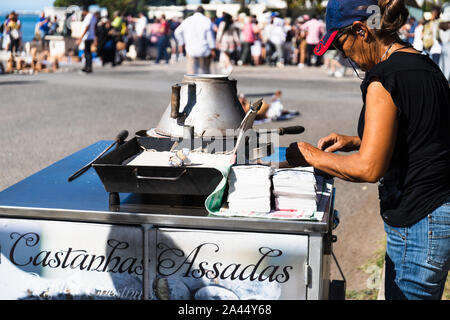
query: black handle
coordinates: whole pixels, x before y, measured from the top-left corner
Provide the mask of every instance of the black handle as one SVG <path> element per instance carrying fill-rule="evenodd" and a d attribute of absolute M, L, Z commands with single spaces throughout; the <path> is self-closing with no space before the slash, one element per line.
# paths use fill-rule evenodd
<path fill-rule="evenodd" d="M 117 136 L 116 136 L 115 140 L 119 145 L 123 143 L 128 136 L 128 134 L 129 134 L 127 130 L 122 130 L 122 132 L 121 130 Z"/>
<path fill-rule="evenodd" d="M 91 167 L 91 163 L 89 163 L 89 164 L 83 167 L 76 172 L 68 178 L 68 182 L 72 182 L 71 181 L 77 178 L 86 172 Z"/>
<path fill-rule="evenodd" d="M 299 134 L 304 132 L 305 130 L 306 129 L 302 126 L 291 126 L 289 127 L 280 128 L 278 129 L 278 133 L 279 135 L 290 134 Z"/>
<path fill-rule="evenodd" d="M 172 86 L 171 103 L 171 115 L 170 113 L 171 118 L 175 119 L 180 117 L 179 109 L 180 105 L 180 94 L 181 86 L 178 84 Z"/>
<path fill-rule="evenodd" d="M 77 171 L 68 178 L 68 182 L 70 182 L 74 180 L 86 172 L 92 165 L 92 164 L 109 150 L 116 144 L 119 146 L 124 142 L 128 135 L 128 131 L 127 130 L 123 130 L 119 132 L 119 133 L 116 137 L 114 142 L 109 146 L 100 154 L 94 159 L 90 162 Z"/>
<path fill-rule="evenodd" d="M 237 80 L 235 79 L 229 79 L 231 85 L 235 93 L 237 94 Z"/>

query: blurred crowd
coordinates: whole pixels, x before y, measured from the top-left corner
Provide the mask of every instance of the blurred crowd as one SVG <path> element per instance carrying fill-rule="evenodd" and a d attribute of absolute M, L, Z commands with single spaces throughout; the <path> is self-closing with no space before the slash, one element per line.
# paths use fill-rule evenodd
<path fill-rule="evenodd" d="M 24 50 L 23 46 L 24 44 L 22 40 L 22 24 L 18 12 L 13 11 L 7 15 L 0 26 L 0 49 L 6 50 L 14 53 L 19 52 Z M 44 41 L 45 36 L 50 35 L 62 35 L 61 27 L 57 16 L 52 17 L 47 17 L 42 12 L 36 24 L 35 31 L 35 39 Z"/>
<path fill-rule="evenodd" d="M 410 17 L 407 23 L 400 29 L 400 36 L 405 42 L 409 42 L 416 50 L 421 51 L 430 56 L 430 57 L 435 63 L 439 65 L 442 71 L 450 82 L 450 3 L 446 3 L 442 8 L 436 7 L 432 9 L 430 18 L 427 20 L 422 19 L 418 21 L 413 17 Z"/>
<path fill-rule="evenodd" d="M 229 13 L 224 13 L 219 16 L 207 17 L 201 6 L 193 15 L 185 19 L 174 17 L 168 20 L 164 14 L 149 19 L 144 12 L 135 17 L 129 16 L 121 16 L 119 12 L 115 12 L 112 19 L 101 17 L 99 13 L 95 13 L 90 19 L 95 19 L 96 25 L 94 49 L 101 58 L 103 63 L 110 62 L 115 65 L 126 59 L 154 60 L 155 63 L 173 63 L 185 59 L 196 58 L 207 57 L 218 64 L 220 72 L 229 74 L 235 65 L 251 65 L 256 66 L 264 64 L 280 67 L 287 65 L 295 65 L 301 68 L 307 66 L 324 66 L 324 59 L 313 54 L 313 50 L 319 41 L 325 29 L 325 22 L 318 16 L 303 15 L 295 19 L 283 18 L 276 12 L 272 13 L 263 19 L 258 20 L 256 16 L 243 14 L 233 17 Z M 203 47 L 203 52 L 194 52 L 196 47 Z M 209 67 L 201 71 L 208 73 Z M 194 68 L 188 71 L 196 72 Z"/>
<path fill-rule="evenodd" d="M 98 21 L 96 34 L 98 39 L 97 49 L 104 62 L 120 63 L 123 59 L 133 59 L 152 60 L 156 63 L 171 63 L 188 58 L 188 73 L 195 73 L 199 71 L 209 72 L 208 64 L 216 62 L 221 73 L 229 74 L 235 66 L 246 65 L 256 66 L 264 64 L 280 68 L 289 65 L 304 67 L 324 67 L 330 75 L 339 78 L 344 76 L 350 64 L 336 51 L 331 50 L 323 57 L 314 56 L 313 50 L 320 40 L 325 30 L 325 23 L 323 17 L 316 15 L 302 15 L 294 19 L 282 16 L 276 12 L 259 17 L 242 13 L 234 17 L 225 12 L 219 16 L 208 17 L 201 6 L 194 14 L 185 19 L 174 17 L 168 20 L 163 14 L 158 17 L 148 18 L 145 13 L 140 13 L 137 17 L 121 16 L 118 12 L 114 13 L 112 20 L 98 17 Z M 449 38 L 450 6 L 446 5 L 442 8 L 433 8 L 430 19 L 417 21 L 412 16 L 401 30 L 401 38 L 432 58 L 440 66 L 447 78 L 450 78 Z M 202 51 L 192 47 L 203 47 Z M 197 68 L 207 64 L 206 68 Z M 193 57 L 195 61 L 189 62 Z M 199 50 L 204 52 L 194 52 Z"/>
<path fill-rule="evenodd" d="M 5 73 L 20 72 L 27 71 L 27 73 L 31 73 L 45 71 L 53 71 L 58 68 L 58 59 L 50 58 L 48 48 L 48 41 L 44 41 L 44 37 L 48 35 L 54 35 L 58 34 L 59 25 L 56 16 L 52 19 L 46 17 L 43 13 L 36 24 L 35 39 L 41 40 L 42 45 L 40 50 L 31 47 L 29 43 L 23 43 L 22 23 L 17 12 L 13 11 L 6 15 L 4 20 L 0 25 L 0 52 L 8 52 L 6 59 L 4 55 L 0 56 L 0 74 Z M 2 62 L 7 62 L 5 67 Z M 26 53 L 28 51 L 28 57 Z"/>
<path fill-rule="evenodd" d="M 323 17 L 316 15 L 302 15 L 294 19 L 282 16 L 276 12 L 268 13 L 259 17 L 242 13 L 234 17 L 225 12 L 217 16 L 208 17 L 200 5 L 192 15 L 184 19 L 177 17 L 167 19 L 165 15 L 149 18 L 143 11 L 136 16 L 126 15 L 114 12 L 111 17 L 101 16 L 99 12 L 89 12 L 88 8 L 84 8 L 81 18 L 85 29 L 77 44 L 78 57 L 83 57 L 86 62 L 85 71 L 92 72 L 92 58 L 98 56 L 103 64 L 110 63 L 114 66 L 125 60 L 152 60 L 156 63 L 173 63 L 186 59 L 187 63 L 188 73 L 210 73 L 210 63 L 215 62 L 221 73 L 230 74 L 236 65 L 249 65 L 256 66 L 264 64 L 280 68 L 289 65 L 302 67 L 310 66 L 326 68 L 330 76 L 343 77 L 351 64 L 336 51 L 330 49 L 323 58 L 315 56 L 313 50 L 320 40 L 325 30 L 325 23 Z M 440 66 L 447 78 L 450 78 L 450 30 L 450 7 L 447 3 L 443 8 L 434 8 L 430 18 L 417 21 L 412 16 L 401 30 L 401 38 L 429 56 Z M 17 13 L 11 12 L 1 24 L 0 45 L 5 50 L 16 52 L 22 50 L 20 18 Z M 65 24 L 58 21 L 57 17 L 46 17 L 43 12 L 36 23 L 35 39 L 41 42 L 41 52 L 48 49 L 47 35 L 66 35 Z"/>
<path fill-rule="evenodd" d="M 22 36 L 21 31 L 21 22 L 19 18 L 19 14 L 13 11 L 9 14 L 7 14 L 3 22 L 0 26 L 0 48 L 8 51 L 17 52 L 22 45 L 21 40 Z"/>
<path fill-rule="evenodd" d="M 313 49 L 320 39 L 325 27 L 324 21 L 317 16 L 304 15 L 294 20 L 280 17 L 275 11 L 267 19 L 259 20 L 253 15 L 240 14 L 234 18 L 229 13 L 224 13 L 219 17 L 207 18 L 206 26 L 210 25 L 213 43 L 209 48 L 213 59 L 222 66 L 222 71 L 230 71 L 233 65 L 258 65 L 265 64 L 281 67 L 285 65 L 312 66 L 323 66 L 323 60 L 314 56 Z M 120 23 L 109 22 L 106 18 L 100 19 L 99 26 L 107 24 L 109 28 L 113 27 L 120 34 L 115 41 L 125 43 L 127 53 L 133 45 L 137 59 L 155 60 L 155 64 L 162 62 L 168 63 L 186 58 L 189 54 L 185 47 L 191 45 L 184 40 L 182 34 L 177 34 L 176 30 L 186 19 L 175 17 L 168 19 L 163 15 L 149 19 L 141 12 L 138 17 L 115 17 L 113 21 L 120 19 Z M 200 8 L 193 16 L 200 14 L 206 17 Z"/>

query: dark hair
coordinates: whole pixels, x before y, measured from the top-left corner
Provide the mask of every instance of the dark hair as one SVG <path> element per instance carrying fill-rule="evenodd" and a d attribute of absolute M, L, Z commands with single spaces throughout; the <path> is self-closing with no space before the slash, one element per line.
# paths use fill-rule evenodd
<path fill-rule="evenodd" d="M 233 23 L 233 20 L 231 15 L 227 13 L 224 13 L 223 16 L 223 20 L 225 23 L 225 25 L 224 30 L 228 30 Z"/>
<path fill-rule="evenodd" d="M 432 7 L 431 12 L 439 12 L 440 14 L 441 8 L 438 6 L 436 5 Z"/>
<path fill-rule="evenodd" d="M 405 5 L 405 0 L 379 0 L 380 14 L 381 14 L 379 34 L 381 35 L 386 34 L 393 34 L 399 31 L 399 30 L 406 22 L 409 16 L 409 12 Z"/>
<path fill-rule="evenodd" d="M 203 7 L 201 6 L 200 6 L 196 9 L 196 13 L 197 12 L 204 14 L 205 11 Z"/>

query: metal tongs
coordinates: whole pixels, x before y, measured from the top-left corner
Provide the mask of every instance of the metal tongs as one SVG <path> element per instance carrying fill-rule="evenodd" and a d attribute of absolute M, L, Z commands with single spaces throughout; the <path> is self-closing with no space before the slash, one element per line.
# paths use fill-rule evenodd
<path fill-rule="evenodd" d="M 250 104 L 250 107 L 240 125 L 238 129 L 238 133 L 237 140 L 235 146 L 232 151 L 228 152 L 236 157 L 236 153 L 239 148 L 243 142 L 242 142 L 244 139 L 244 144 L 245 142 L 244 138 L 243 140 L 244 135 L 247 130 L 253 127 L 254 120 L 256 119 L 257 113 L 260 109 L 263 103 L 263 99 L 260 99 L 255 102 Z"/>

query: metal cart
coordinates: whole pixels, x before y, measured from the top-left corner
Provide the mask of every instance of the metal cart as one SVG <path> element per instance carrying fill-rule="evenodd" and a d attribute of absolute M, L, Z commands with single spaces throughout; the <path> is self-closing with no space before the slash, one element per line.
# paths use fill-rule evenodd
<path fill-rule="evenodd" d="M 109 197 L 93 168 L 69 184 L 66 177 L 91 160 L 112 142 L 100 141 L 57 162 L 37 173 L 0 192 L 0 279 L 0 299 L 25 299 L 34 297 L 104 299 L 285 299 L 311 300 L 343 298 L 346 283 L 330 280 L 330 265 L 332 257 L 332 244 L 336 239 L 332 232 L 335 215 L 332 179 L 320 200 L 319 207 L 325 212 L 322 221 L 290 221 L 256 218 L 227 218 L 208 216 L 207 211 L 192 198 L 171 199 L 169 203 L 161 204 L 155 198 L 134 194 L 120 194 L 120 205 L 109 206 Z"/>

